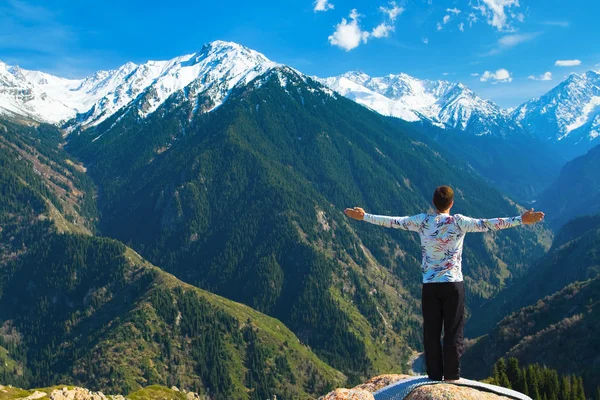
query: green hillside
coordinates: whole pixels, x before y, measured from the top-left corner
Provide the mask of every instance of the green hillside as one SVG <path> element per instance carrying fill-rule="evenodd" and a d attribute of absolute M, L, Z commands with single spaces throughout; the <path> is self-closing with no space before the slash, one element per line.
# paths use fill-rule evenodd
<path fill-rule="evenodd" d="M 589 216 L 576 219 L 564 225 L 558 233 L 550 251 L 530 268 L 527 274 L 515 282 L 489 301 L 478 308 L 474 309 L 472 317 L 467 324 L 467 332 L 469 336 L 474 337 L 484 334 L 503 318 L 522 307 L 533 304 L 539 300 L 560 290 L 571 283 L 595 278 L 600 275 L 600 218 L 596 216 Z"/>
<path fill-rule="evenodd" d="M 600 345 L 600 340 L 597 333 L 600 328 L 600 276 L 588 281 L 574 283 L 551 296 L 541 299 L 535 304 L 521 309 L 502 320 L 490 333 L 478 339 L 469 346 L 463 358 L 463 369 L 466 374 L 475 378 L 481 378 L 490 373 L 495 361 L 503 357 L 515 357 L 524 365 L 538 363 L 555 369 L 562 374 L 575 374 L 582 377 L 591 393 L 600 383 L 597 371 L 600 361 L 597 350 Z"/>
<path fill-rule="evenodd" d="M 384 214 L 411 214 L 429 210 L 432 190 L 440 184 L 452 184 L 457 191 L 456 212 L 489 217 L 519 214 L 519 207 L 487 184 L 466 165 L 446 160 L 444 156 L 406 132 L 392 121 L 325 90 L 321 86 L 283 67 L 231 94 L 227 102 L 209 114 L 193 113 L 203 99 L 190 100 L 183 94 L 176 94 L 146 120 L 138 121 L 135 103 L 95 128 L 71 134 L 68 150 L 85 160 L 90 174 L 100 186 L 99 207 L 102 213 L 100 228 L 102 233 L 127 243 L 146 258 L 183 280 L 245 304 L 280 319 L 326 361 L 356 380 L 382 372 L 400 372 L 412 348 L 420 347 L 420 247 L 417 236 L 349 221 L 340 210 L 357 204 L 372 212 Z M 530 260 L 544 253 L 542 229 L 523 228 L 499 233 L 468 236 L 464 259 L 470 307 L 498 292 L 511 277 L 523 274 Z"/>
<path fill-rule="evenodd" d="M 22 362 L 24 372 L 20 380 L 31 386 L 43 386 L 64 382 L 97 390 L 107 390 L 129 393 L 149 385 L 174 385 L 221 399 L 263 399 L 275 395 L 285 398 L 310 398 L 343 381 L 344 377 L 317 358 L 282 323 L 249 308 L 185 284 L 146 262 L 134 252 L 114 240 L 77 235 L 63 234 L 52 236 L 43 243 L 32 247 L 24 256 L 6 265 L 0 285 L 0 324 L 3 328 L 0 344 L 12 347 L 12 356 Z"/>
<path fill-rule="evenodd" d="M 59 148 L 60 132 L 44 125 L 27 127 L 4 121 L 0 126 L 4 133 L 0 139 L 0 236 L 0 356 L 0 383 L 23 387 L 42 387 L 59 383 L 84 385 L 89 388 L 130 393 L 150 384 L 175 385 L 220 399 L 263 399 L 275 395 L 285 398 L 312 398 L 334 386 L 343 384 L 345 376 L 324 363 L 279 321 L 239 304 L 188 285 L 146 262 L 136 253 L 115 240 L 90 236 L 94 228 L 95 208 L 86 201 L 93 200 L 94 187 L 85 175 L 77 173 L 81 167 Z"/>
<path fill-rule="evenodd" d="M 553 227 L 557 228 L 574 218 L 600 212 L 600 178 L 597 172 L 597 167 L 600 160 L 600 146 L 596 146 L 583 155 L 576 158 L 564 165 L 557 179 L 537 199 L 538 206 L 546 211 L 550 222 Z"/>

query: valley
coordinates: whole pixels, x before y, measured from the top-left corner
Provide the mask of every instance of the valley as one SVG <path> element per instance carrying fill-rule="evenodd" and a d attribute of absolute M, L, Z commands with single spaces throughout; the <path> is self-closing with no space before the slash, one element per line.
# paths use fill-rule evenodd
<path fill-rule="evenodd" d="M 498 358 L 517 357 L 522 364 L 544 363 L 562 373 L 583 376 L 588 392 L 596 387 L 594 339 L 586 333 L 595 326 L 597 218 L 581 216 L 596 213 L 595 148 L 575 159 L 596 143 L 594 115 L 556 122 L 562 139 L 546 138 L 530 126 L 538 124 L 542 101 L 569 96 L 574 82 L 587 88 L 567 104 L 573 110 L 589 109 L 599 84 L 596 71 L 570 77 L 551 93 L 509 113 L 460 84 L 419 80 L 404 74 L 375 79 L 358 72 L 327 79 L 312 78 L 238 44 L 215 40 L 194 54 L 139 65 L 131 63 L 77 81 L 0 64 L 0 156 L 2 191 L 0 218 L 0 369 L 1 382 L 21 387 L 45 387 L 58 381 L 129 394 L 150 385 L 174 386 L 218 399 L 313 398 L 343 384 L 356 384 L 376 374 L 409 372 L 415 352 L 422 352 L 420 249 L 417 236 L 350 221 L 341 211 L 356 204 L 376 214 L 408 215 L 431 210 L 431 190 L 442 183 L 456 188 L 456 212 L 478 217 L 517 216 L 532 205 L 548 211 L 549 224 L 470 236 L 465 240 L 464 265 L 471 344 L 464 358 L 465 371 L 479 379 L 489 377 Z M 555 338 L 568 335 L 581 340 L 566 343 Z"/>

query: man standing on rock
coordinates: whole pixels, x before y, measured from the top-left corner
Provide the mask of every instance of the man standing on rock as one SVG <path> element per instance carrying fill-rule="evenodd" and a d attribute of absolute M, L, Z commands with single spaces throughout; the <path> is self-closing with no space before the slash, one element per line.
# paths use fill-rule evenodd
<path fill-rule="evenodd" d="M 423 284 L 422 289 L 422 303 L 425 361 L 429 379 L 451 381 L 460 380 L 460 359 L 463 349 L 464 307 L 465 291 L 461 267 L 464 236 L 469 232 L 483 232 L 508 228 L 526 224 L 532 224 L 543 220 L 544 212 L 536 212 L 532 209 L 519 216 L 506 218 L 484 219 L 474 219 L 459 214 L 449 215 L 454 202 L 454 191 L 448 186 L 440 186 L 434 191 L 433 204 L 438 212 L 433 214 L 424 213 L 412 216 L 398 217 L 381 216 L 369 214 L 359 207 L 345 209 L 344 213 L 351 218 L 390 228 L 396 228 L 418 232 L 421 240 Z M 443 350 L 440 342 L 442 327 L 444 327 L 444 337 Z"/>

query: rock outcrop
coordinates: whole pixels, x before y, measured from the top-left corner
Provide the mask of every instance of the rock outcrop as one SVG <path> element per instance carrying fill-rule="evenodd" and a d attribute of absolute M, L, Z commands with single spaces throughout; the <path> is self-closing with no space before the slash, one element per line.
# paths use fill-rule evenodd
<path fill-rule="evenodd" d="M 450 384 L 435 384 L 419 387 L 410 393 L 405 400 L 437 400 L 441 399 L 464 400 L 510 400 L 509 398 L 467 387 Z M 320 398 L 319 400 L 374 400 L 373 393 L 382 388 L 390 385 L 396 382 L 411 377 L 407 375 L 388 374 L 375 377 L 366 382 L 351 389 L 338 389 Z"/>
<path fill-rule="evenodd" d="M 156 386 L 151 386 L 140 390 L 126 397 L 122 395 L 106 395 L 101 392 L 95 392 L 81 387 L 61 386 L 30 391 L 7 386 L 0 385 L 0 400 L 129 400 L 129 396 L 138 400 L 142 400 L 146 399 L 151 400 L 200 400 L 204 398 L 193 392 L 180 391 L 175 385 L 170 390 L 166 387 Z"/>

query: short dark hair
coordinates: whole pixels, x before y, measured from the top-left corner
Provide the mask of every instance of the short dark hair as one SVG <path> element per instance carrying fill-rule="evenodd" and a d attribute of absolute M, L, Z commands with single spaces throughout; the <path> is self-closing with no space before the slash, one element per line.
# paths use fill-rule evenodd
<path fill-rule="evenodd" d="M 440 186 L 436 188 L 436 189 L 433 195 L 433 203 L 435 207 L 436 207 L 438 211 L 444 211 L 448 209 L 453 201 L 454 197 L 454 192 L 452 188 L 448 186 Z"/>

